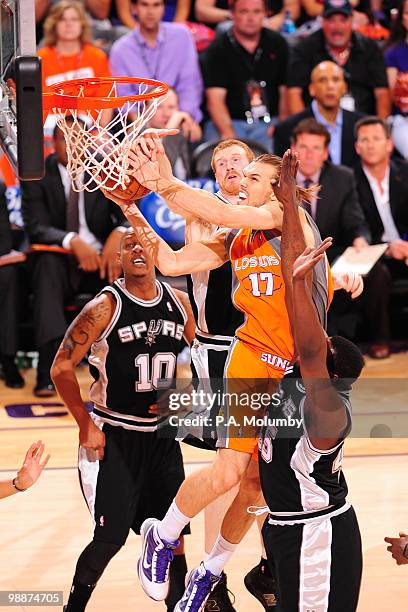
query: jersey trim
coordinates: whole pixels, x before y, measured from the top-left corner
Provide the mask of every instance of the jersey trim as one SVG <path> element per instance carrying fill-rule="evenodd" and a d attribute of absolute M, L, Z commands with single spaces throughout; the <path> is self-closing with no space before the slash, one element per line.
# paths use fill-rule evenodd
<path fill-rule="evenodd" d="M 148 432 L 156 430 L 158 426 L 164 423 L 167 419 L 167 416 L 160 419 L 156 417 L 149 418 L 118 413 L 114 411 L 94 405 L 93 414 L 97 416 L 99 419 L 112 425 L 121 426 L 127 429 L 131 429 Z"/>
<path fill-rule="evenodd" d="M 330 506 L 323 510 L 317 511 L 312 515 L 304 513 L 298 513 L 297 515 L 270 513 L 268 519 L 268 523 L 272 525 L 291 526 L 301 524 L 314 523 L 318 523 L 324 520 L 330 519 L 343 513 L 350 509 L 351 505 L 347 502 L 345 502 L 339 506 Z"/>
<path fill-rule="evenodd" d="M 132 301 L 142 306 L 147 307 L 152 307 L 157 305 L 162 300 L 163 294 L 163 288 L 160 282 L 157 279 L 155 282 L 158 289 L 158 295 L 152 300 L 145 300 L 138 298 L 133 295 L 126 289 L 123 277 L 114 281 L 118 288 Z"/>
<path fill-rule="evenodd" d="M 196 332 L 195 337 L 200 343 L 204 344 L 210 348 L 215 348 L 219 350 L 228 350 L 231 344 L 234 339 L 234 336 L 213 335 L 203 332 L 196 327 Z"/>
<path fill-rule="evenodd" d="M 169 284 L 163 281 L 163 283 L 162 283 L 167 290 L 170 294 L 172 298 L 173 298 L 181 313 L 184 321 L 184 325 L 186 325 L 188 320 L 187 312 L 186 311 L 181 301 L 176 294 Z"/>
<path fill-rule="evenodd" d="M 115 296 L 116 300 L 116 305 L 114 313 L 108 325 L 105 330 L 98 338 L 95 342 L 99 342 L 104 339 L 108 337 L 117 321 L 120 316 L 122 308 L 122 300 L 118 292 L 111 286 L 107 286 L 101 290 L 100 294 L 109 292 Z"/>

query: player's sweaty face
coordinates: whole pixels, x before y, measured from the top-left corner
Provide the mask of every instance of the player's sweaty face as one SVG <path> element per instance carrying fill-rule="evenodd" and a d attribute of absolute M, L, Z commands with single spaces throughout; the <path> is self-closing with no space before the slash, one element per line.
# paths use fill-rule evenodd
<path fill-rule="evenodd" d="M 150 258 L 147 257 L 142 246 L 138 240 L 134 232 L 130 232 L 126 234 L 122 240 L 121 251 L 120 255 L 121 263 L 125 275 L 140 276 L 144 276 L 152 271 L 152 264 Z"/>
<path fill-rule="evenodd" d="M 243 169 L 247 166 L 249 161 L 247 157 L 246 151 L 237 145 L 233 145 L 222 150 L 217 153 L 213 161 L 215 172 L 215 177 L 220 188 L 224 192 L 228 194 L 235 195 L 239 193 L 240 182 L 243 175 Z"/>
<path fill-rule="evenodd" d="M 260 162 L 252 162 L 243 171 L 244 175 L 240 184 L 240 203 L 248 205 L 258 207 L 270 201 L 273 192 L 272 181 L 276 181 L 277 170 L 274 166 Z"/>

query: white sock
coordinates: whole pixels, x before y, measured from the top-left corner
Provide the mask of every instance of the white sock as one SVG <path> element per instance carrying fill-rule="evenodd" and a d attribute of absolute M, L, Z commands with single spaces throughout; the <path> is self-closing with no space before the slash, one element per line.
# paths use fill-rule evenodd
<path fill-rule="evenodd" d="M 226 540 L 219 534 L 212 550 L 209 556 L 204 562 L 205 568 L 215 575 L 220 576 L 225 566 L 235 550 L 238 544 L 232 544 Z"/>
<path fill-rule="evenodd" d="M 174 499 L 165 516 L 158 526 L 158 534 L 160 538 L 165 540 L 168 542 L 173 542 L 177 540 L 185 526 L 190 522 L 191 518 L 183 514 L 179 509 Z"/>

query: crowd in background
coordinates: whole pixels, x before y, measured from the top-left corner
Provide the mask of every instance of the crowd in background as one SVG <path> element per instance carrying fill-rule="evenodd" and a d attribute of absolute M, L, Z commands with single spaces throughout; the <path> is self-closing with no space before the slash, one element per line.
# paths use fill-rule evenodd
<path fill-rule="evenodd" d="M 181 134 L 166 139 L 165 145 L 175 173 L 182 181 L 206 173 L 198 170 L 197 154 L 206 144 L 229 138 L 245 139 L 256 151 L 281 154 L 292 145 L 300 155 L 299 185 L 322 184 L 321 192 L 309 209 L 323 236 L 331 235 L 335 239 L 329 257 L 331 262 L 350 245 L 362 250 L 372 244 L 387 242 L 390 247 L 366 277 L 364 295 L 354 303 L 342 292 L 337 292 L 330 319 L 331 331 L 366 343 L 372 358 L 388 358 L 399 323 L 391 307 L 396 295 L 402 296 L 401 311 L 408 302 L 408 53 L 408 1 L 378 0 L 213 0 L 83 0 L 36 0 L 38 54 L 42 59 L 43 89 L 59 81 L 96 76 L 136 76 L 163 80 L 173 89 L 149 123 L 150 128 L 179 127 Z M 29 243 L 48 248 L 29 256 L 24 274 L 30 288 L 36 347 L 39 355 L 35 393 L 42 398 L 56 393 L 48 373 L 56 350 L 67 326 L 67 305 L 75 294 L 89 297 L 120 274 L 115 256 L 126 221 L 117 208 L 99 192 L 75 194 L 66 170 L 66 145 L 62 134 L 51 115 L 45 125 L 48 152 L 44 179 L 21 184 L 24 231 Z M 6 189 L 0 192 L 0 255 L 6 265 L 0 265 L 0 313 L 10 324 L 0 332 L 0 358 L 7 386 L 18 388 L 25 383 L 14 362 L 18 347 L 19 264 L 5 258 L 13 247 L 13 237 L 7 213 Z M 14 180 L 1 159 L 4 182 L 10 186 Z M 100 121 L 107 125 L 114 111 L 106 108 Z M 133 85 L 126 85 L 120 93 L 131 93 Z"/>

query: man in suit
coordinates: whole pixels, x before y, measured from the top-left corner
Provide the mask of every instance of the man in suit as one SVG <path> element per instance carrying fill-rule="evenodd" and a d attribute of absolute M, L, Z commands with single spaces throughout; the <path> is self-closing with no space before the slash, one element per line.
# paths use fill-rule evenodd
<path fill-rule="evenodd" d="M 72 182 L 66 169 L 67 161 L 67 151 L 63 133 L 57 126 L 54 131 L 55 154 L 48 156 L 45 163 L 45 177 L 38 181 L 22 182 L 22 206 L 25 225 L 31 244 L 56 245 L 72 251 L 70 255 L 52 252 L 35 253 L 32 257 L 33 262 L 32 279 L 34 299 L 34 323 L 39 356 L 37 383 L 34 390 L 35 395 L 45 397 L 56 394 L 50 376 L 50 368 L 56 351 L 66 329 L 64 305 L 67 299 L 78 293 L 95 294 L 104 285 L 115 280 L 121 274 L 117 258 L 122 231 L 128 224 L 119 209 L 99 191 L 75 193 L 72 189 Z"/>
<path fill-rule="evenodd" d="M 408 279 L 408 163 L 391 160 L 393 146 L 389 125 L 378 117 L 365 117 L 356 124 L 356 150 L 361 160 L 355 171 L 359 199 L 369 225 L 373 244 L 385 242 L 389 243 L 389 247 L 380 263 L 384 271 L 384 279 L 381 285 L 383 307 L 381 313 L 370 311 L 374 323 L 382 329 L 382 336 L 378 352 L 382 349 L 384 356 L 388 356 L 390 335 L 388 310 L 390 292 L 393 280 Z M 373 306 L 375 297 L 368 292 L 367 298 Z"/>
<path fill-rule="evenodd" d="M 15 363 L 15 358 L 17 350 L 17 339 L 18 286 L 17 269 L 15 264 L 11 263 L 6 265 L 0 265 L 0 319 L 3 323 L 0 327 L 0 361 L 3 371 L 6 386 L 13 388 L 22 388 L 24 385 L 24 380 L 20 374 Z M 6 189 L 4 184 L 0 181 L 0 256 L 8 255 L 12 248 L 12 236 L 5 193 Z"/>
<path fill-rule="evenodd" d="M 300 165 L 296 183 L 306 187 L 318 183 L 322 186 L 319 193 L 310 206 L 309 212 L 315 221 L 323 239 L 329 236 L 333 237 L 333 246 L 326 252 L 331 263 L 349 246 L 364 249 L 370 243 L 370 232 L 358 199 L 353 171 L 345 166 L 336 166 L 328 161 L 330 136 L 326 128 L 311 118 L 301 121 L 294 130 L 292 136 L 292 148 L 298 152 Z M 329 313 L 329 325 L 330 333 L 346 335 L 350 339 L 354 339 L 362 305 L 362 297 L 354 303 L 345 292 L 336 292 Z M 365 280 L 365 293 L 367 285 L 377 287 L 382 279 L 381 273 L 374 269 Z M 371 333 L 375 334 L 375 328 Z"/>
<path fill-rule="evenodd" d="M 326 127 L 331 137 L 329 147 L 330 158 L 333 163 L 353 167 L 358 159 L 354 145 L 354 127 L 356 123 L 363 115 L 359 113 L 341 108 L 341 99 L 346 94 L 347 90 L 343 69 L 333 61 L 323 61 L 314 68 L 311 74 L 311 81 L 309 87 L 309 93 L 313 99 L 310 105 L 303 111 L 291 116 L 277 125 L 274 134 L 274 153 L 281 157 L 290 145 L 292 131 L 301 120 L 311 117 Z"/>

